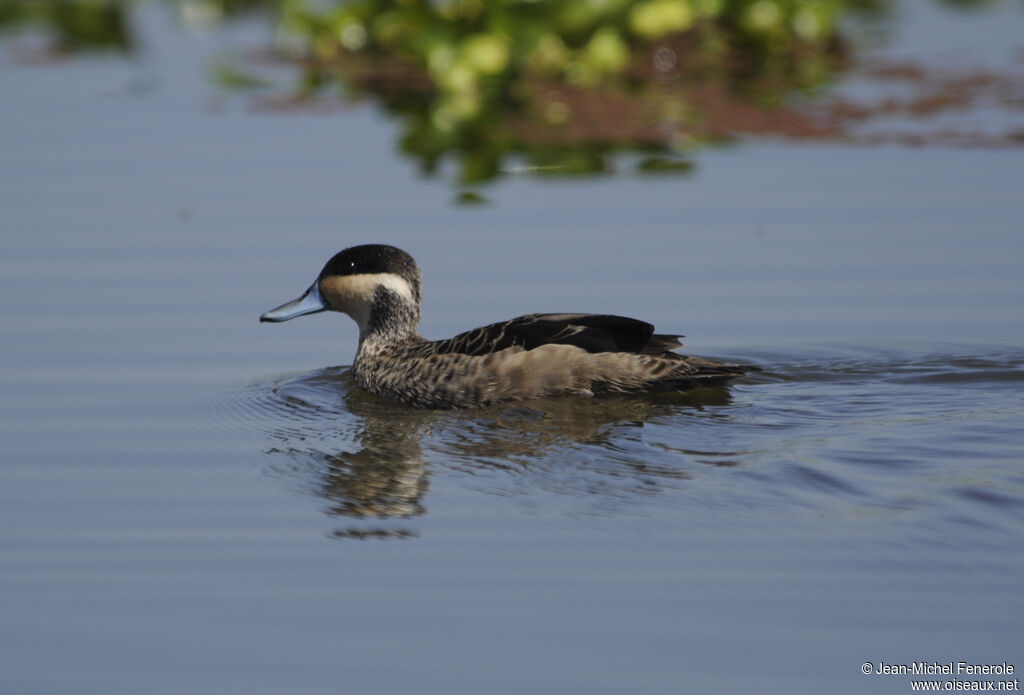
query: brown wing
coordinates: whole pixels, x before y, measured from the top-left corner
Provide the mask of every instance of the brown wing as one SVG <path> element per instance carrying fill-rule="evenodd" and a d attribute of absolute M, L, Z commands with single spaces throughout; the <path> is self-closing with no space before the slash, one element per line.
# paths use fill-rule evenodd
<path fill-rule="evenodd" d="M 605 352 L 625 352 L 643 354 L 663 354 L 681 345 L 677 336 L 654 334 L 654 325 L 631 318 L 600 314 L 531 314 L 465 332 L 449 339 L 430 343 L 430 351 L 435 354 L 485 355 L 515 346 L 528 350 L 550 344 L 563 344 L 576 346 L 592 353 Z"/>

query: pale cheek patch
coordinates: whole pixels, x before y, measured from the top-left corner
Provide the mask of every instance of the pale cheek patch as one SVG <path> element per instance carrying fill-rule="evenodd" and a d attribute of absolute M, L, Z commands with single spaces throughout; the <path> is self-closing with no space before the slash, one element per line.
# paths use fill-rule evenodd
<path fill-rule="evenodd" d="M 362 330 L 368 324 L 375 292 L 378 287 L 383 287 L 393 292 L 409 303 L 414 303 L 412 288 L 405 279 L 392 273 L 378 273 L 342 276 L 332 276 L 322 279 L 319 285 L 321 294 L 331 308 L 346 313 L 356 321 Z"/>

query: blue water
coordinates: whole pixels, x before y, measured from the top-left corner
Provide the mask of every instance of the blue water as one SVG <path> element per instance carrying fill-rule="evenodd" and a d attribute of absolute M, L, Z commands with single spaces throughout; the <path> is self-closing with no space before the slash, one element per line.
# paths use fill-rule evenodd
<path fill-rule="evenodd" d="M 255 19 L 211 36 L 187 35 L 151 5 L 138 13 L 148 47 L 138 59 L 78 59 L 46 66 L 0 61 L 5 126 L 0 134 L 0 357 L 0 691 L 14 693 L 337 693 L 908 692 L 911 676 L 861 674 L 861 664 L 959 661 L 1023 665 L 1021 639 L 1024 508 L 1024 272 L 1024 172 L 1019 151 L 751 143 L 700 152 L 691 177 L 650 180 L 623 172 L 593 181 L 506 178 L 486 191 L 490 206 L 458 208 L 444 179 L 421 179 L 394 151 L 394 125 L 368 105 L 327 113 L 266 113 L 209 85 L 203 71 L 224 46 L 260 44 L 267 29 Z M 355 389 L 349 374 L 357 333 L 348 318 L 318 315 L 271 327 L 256 317 L 307 287 L 325 259 L 345 245 L 377 241 L 397 244 L 415 255 L 425 273 L 424 335 L 434 338 L 529 311 L 601 311 L 634 316 L 687 335 L 685 351 L 757 364 L 764 370 L 723 389 L 649 398 L 557 399 L 496 409 L 434 413 L 388 404 Z"/>

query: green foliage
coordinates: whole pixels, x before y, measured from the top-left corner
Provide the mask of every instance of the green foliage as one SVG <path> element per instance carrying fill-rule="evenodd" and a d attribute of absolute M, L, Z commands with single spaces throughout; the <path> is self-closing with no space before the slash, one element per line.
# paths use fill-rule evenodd
<path fill-rule="evenodd" d="M 133 45 L 124 3 L 107 0 L 5 0 L 0 6 L 0 27 L 32 26 L 41 28 L 51 34 L 63 50 L 82 48 L 130 51 Z"/>
<path fill-rule="evenodd" d="M 410 80 L 405 98 L 396 100 L 392 84 L 384 101 L 405 120 L 402 150 L 420 160 L 424 173 L 434 173 L 446 155 L 458 158 L 457 180 L 463 184 L 480 183 L 503 173 L 503 157 L 516 150 L 524 158 L 527 172 L 563 175 L 592 174 L 608 171 L 607 153 L 642 139 L 646 144 L 670 149 L 678 123 L 701 115 L 675 97 L 666 99 L 656 85 L 680 78 L 679 66 L 728 79 L 737 65 L 757 67 L 747 71 L 770 75 L 769 87 L 757 87 L 761 103 L 777 103 L 792 85 L 826 80 L 836 41 L 836 20 L 847 7 L 870 0 L 517 0 L 283 0 L 281 28 L 307 47 L 314 63 L 336 64 L 343 75 L 351 61 L 400 61 L 408 71 L 421 71 L 430 81 L 427 90 Z M 693 165 L 670 157 L 647 159 L 638 170 L 647 173 L 681 173 Z M 582 115 L 590 119 L 583 132 L 570 137 Z M 381 88 L 370 79 L 360 83 L 373 92 Z M 651 135 L 651 129 L 669 132 L 668 136 Z M 618 107 L 606 109 L 602 95 Z M 742 61 L 735 58 L 735 49 L 745 52 Z M 656 125 L 644 129 L 644 119 Z M 789 58 L 799 50 L 798 62 Z"/>
<path fill-rule="evenodd" d="M 429 174 L 439 171 L 447 158 L 455 158 L 458 183 L 472 186 L 504 174 L 512 159 L 519 170 L 552 175 L 593 175 L 609 171 L 608 154 L 623 149 L 653 151 L 636 169 L 645 174 L 687 173 L 693 162 L 678 155 L 696 143 L 728 137 L 731 131 L 719 122 L 762 124 L 764 113 L 780 108 L 793 92 L 827 83 L 835 72 L 842 43 L 838 34 L 839 18 L 852 12 L 883 12 L 892 0 L 148 0 L 174 6 L 183 26 L 205 28 L 240 12 L 263 10 L 277 25 L 280 42 L 303 60 L 306 69 L 293 86 L 299 99 L 341 85 L 348 93 L 371 94 L 402 121 L 400 148 Z M 132 50 L 130 10 L 145 0 L 0 0 L 0 28 L 35 27 L 52 36 L 58 50 Z M 270 84 L 253 72 L 221 59 L 211 67 L 212 80 L 226 89 L 265 90 Z M 941 0 L 969 9 L 986 0 Z"/>
<path fill-rule="evenodd" d="M 632 53 L 639 45 L 673 35 L 704 30 L 709 24 L 727 28 L 739 40 L 775 45 L 787 43 L 824 44 L 834 37 L 836 17 L 849 0 L 557 0 L 438 0 L 359 0 L 331 3 L 309 0 L 283 0 L 281 26 L 299 36 L 321 57 L 330 57 L 339 45 L 350 51 L 396 54 L 430 71 L 442 91 L 464 95 L 482 90 L 489 78 L 507 81 L 532 70 L 578 82 L 591 83 L 626 74 Z"/>
<path fill-rule="evenodd" d="M 145 0 L 0 0 L 0 29 L 14 30 L 25 29 L 51 36 L 56 48 L 62 51 L 112 51 L 129 52 L 135 47 L 136 39 L 132 32 L 131 12 Z M 166 0 L 166 4 L 174 5 L 184 24 L 215 21 L 256 9 L 275 9 L 283 0 Z"/>

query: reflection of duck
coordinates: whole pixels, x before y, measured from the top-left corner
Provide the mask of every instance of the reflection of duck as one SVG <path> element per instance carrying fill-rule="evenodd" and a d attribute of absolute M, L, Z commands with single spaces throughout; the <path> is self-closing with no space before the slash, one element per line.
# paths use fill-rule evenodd
<path fill-rule="evenodd" d="M 373 393 L 420 406 L 442 408 L 475 406 L 554 395 L 677 390 L 720 383 L 745 373 L 749 368 L 671 352 L 681 345 L 676 336 L 655 334 L 653 325 L 630 318 L 597 314 L 533 314 L 475 329 L 443 341 L 427 341 L 416 332 L 420 317 L 421 273 L 411 255 L 387 245 L 364 245 L 346 249 L 329 260 L 311 287 L 299 298 L 260 316 L 261 322 L 279 322 L 329 309 L 346 313 L 356 321 L 360 330 L 359 347 L 353 367 L 356 382 Z"/>
<path fill-rule="evenodd" d="M 360 525 L 334 530 L 337 537 L 402 537 L 416 535 L 414 531 L 384 520 L 407 520 L 425 513 L 422 499 L 427 489 L 427 477 L 419 439 L 435 414 L 424 410 L 399 407 L 355 387 L 349 368 L 329 368 L 279 382 L 273 389 L 274 426 L 267 432 L 275 444 L 267 453 L 287 456 L 288 464 L 274 468 L 290 477 L 299 474 L 311 484 L 313 493 L 327 501 L 326 513 L 332 517 L 364 520 Z"/>
<path fill-rule="evenodd" d="M 439 476 L 450 500 L 452 482 L 532 503 L 539 494 L 555 494 L 572 504 L 607 511 L 689 480 L 695 465 L 736 465 L 735 453 L 727 447 L 717 426 L 712 435 L 701 426 L 723 417 L 731 399 L 726 387 L 701 388 L 640 398 L 620 394 L 586 403 L 572 396 L 520 402 L 505 407 L 440 413 L 393 403 L 357 387 L 350 367 L 333 367 L 283 379 L 258 390 L 270 411 L 269 437 L 272 474 L 299 481 L 299 487 L 326 502 L 324 512 L 341 524 L 331 532 L 337 538 L 403 538 L 419 536 L 419 518 L 427 513 L 431 478 Z M 677 439 L 663 436 L 669 431 L 686 433 Z"/>

